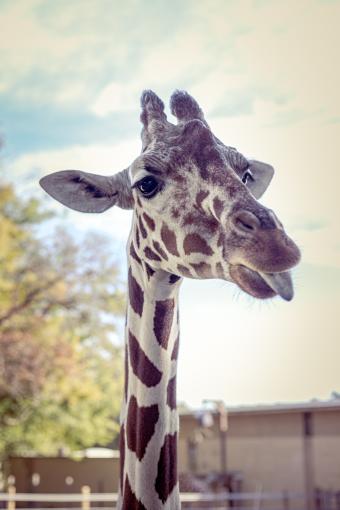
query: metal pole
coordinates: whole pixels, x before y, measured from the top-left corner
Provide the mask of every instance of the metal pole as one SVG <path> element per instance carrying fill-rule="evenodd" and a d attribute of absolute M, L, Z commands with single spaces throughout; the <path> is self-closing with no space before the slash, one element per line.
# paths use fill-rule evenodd
<path fill-rule="evenodd" d="M 217 407 L 219 414 L 219 427 L 220 439 L 221 461 L 221 471 L 223 483 L 226 479 L 228 481 L 227 455 L 227 444 L 226 446 L 227 438 L 227 431 L 228 427 L 227 412 L 223 401 L 218 402 Z M 227 499 L 225 508 L 228 509 L 229 507 L 229 502 Z M 229 492 L 229 485 L 228 490 Z"/>
<path fill-rule="evenodd" d="M 224 403 L 220 402 L 218 405 L 219 417 L 219 427 L 221 447 L 221 470 L 223 475 L 227 475 L 227 449 L 226 445 L 227 433 L 228 426 L 227 413 Z"/>
<path fill-rule="evenodd" d="M 228 478 L 227 453 L 227 441 L 228 419 L 227 410 L 225 406 L 224 401 L 221 400 L 205 399 L 204 402 L 210 402 L 214 404 L 218 412 L 218 416 L 219 420 L 218 427 L 220 443 L 220 454 L 221 474 L 221 478 L 225 480 L 227 476 L 227 480 Z M 227 500 L 226 504 L 226 508 L 229 508 L 229 501 Z"/>
<path fill-rule="evenodd" d="M 304 465 L 305 486 L 305 490 L 307 499 L 306 502 L 306 510 L 315 510 L 314 474 L 314 455 L 313 448 L 314 444 L 313 423 L 313 414 L 310 412 L 305 412 L 302 414 L 303 424 L 303 435 L 302 439 L 303 443 Z"/>

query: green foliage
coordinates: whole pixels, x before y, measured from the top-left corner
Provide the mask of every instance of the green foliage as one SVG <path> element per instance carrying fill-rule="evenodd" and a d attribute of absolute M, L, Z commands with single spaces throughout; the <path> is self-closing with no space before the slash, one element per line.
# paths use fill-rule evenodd
<path fill-rule="evenodd" d="M 41 454 L 55 454 L 61 449 L 78 449 L 98 444 L 108 444 L 118 432 L 118 416 L 121 398 L 123 373 L 122 352 L 112 341 L 118 316 L 123 314 L 124 298 L 116 266 L 111 256 L 113 250 L 107 239 L 90 233 L 76 241 L 64 230 L 58 229 L 49 234 L 50 216 L 36 200 L 22 201 L 16 196 L 12 187 L 0 184 L 0 453 L 3 457 L 34 452 Z"/>

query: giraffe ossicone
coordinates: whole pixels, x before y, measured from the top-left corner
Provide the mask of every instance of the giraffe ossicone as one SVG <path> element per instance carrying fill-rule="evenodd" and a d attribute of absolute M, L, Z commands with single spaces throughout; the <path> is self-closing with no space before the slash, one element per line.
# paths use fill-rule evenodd
<path fill-rule="evenodd" d="M 262 299 L 279 295 L 287 301 L 293 298 L 293 286 L 289 270 L 299 262 L 301 252 L 287 235 L 276 215 L 257 201 L 268 187 L 273 175 L 273 168 L 267 164 L 248 159 L 235 149 L 225 145 L 212 132 L 198 103 L 187 92 L 175 91 L 170 100 L 171 111 L 178 118 L 176 125 L 167 120 L 163 103 L 154 92 L 147 90 L 141 96 L 142 152 L 128 168 L 110 177 L 106 177 L 76 170 L 66 170 L 48 175 L 41 180 L 41 186 L 54 198 L 70 208 L 84 212 L 102 212 L 114 205 L 134 210 L 127 251 L 129 264 L 124 401 L 121 416 L 121 466 L 119 510 L 178 510 L 180 506 L 177 470 L 177 449 L 178 417 L 176 409 L 176 372 L 179 344 L 178 293 L 183 277 L 200 279 L 217 278 L 233 282 L 250 295 Z"/>

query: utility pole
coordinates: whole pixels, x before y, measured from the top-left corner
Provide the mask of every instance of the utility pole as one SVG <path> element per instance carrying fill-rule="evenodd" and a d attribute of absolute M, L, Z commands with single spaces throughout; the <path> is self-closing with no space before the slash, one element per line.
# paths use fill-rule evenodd
<path fill-rule="evenodd" d="M 217 404 L 217 409 L 219 413 L 219 432 L 220 436 L 221 454 L 221 472 L 224 477 L 228 475 L 227 466 L 227 441 L 228 419 L 227 411 L 225 405 L 223 401 L 219 401 Z"/>
<path fill-rule="evenodd" d="M 227 442 L 228 420 L 228 414 L 223 400 L 219 400 L 205 399 L 202 403 L 213 403 L 218 413 L 218 426 L 220 445 L 220 462 L 221 478 L 224 482 L 229 480 L 228 474 L 227 453 Z M 229 508 L 228 501 L 226 507 Z"/>

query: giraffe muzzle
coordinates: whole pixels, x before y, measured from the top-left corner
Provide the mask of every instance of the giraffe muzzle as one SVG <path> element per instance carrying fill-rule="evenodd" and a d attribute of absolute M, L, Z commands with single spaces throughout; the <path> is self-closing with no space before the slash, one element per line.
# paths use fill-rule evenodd
<path fill-rule="evenodd" d="M 284 300 L 289 301 L 293 299 L 294 293 L 293 284 L 290 272 L 286 271 L 281 273 L 266 273 L 260 272 L 258 273 L 260 276 L 271 289 L 274 290 L 277 295 L 281 296 Z"/>
<path fill-rule="evenodd" d="M 233 281 L 244 291 L 254 297 L 260 299 L 265 299 L 279 296 L 288 302 L 293 299 L 294 293 L 293 284 L 290 271 L 274 272 L 265 272 L 250 268 L 243 264 L 232 264 L 230 267 L 230 275 Z"/>

